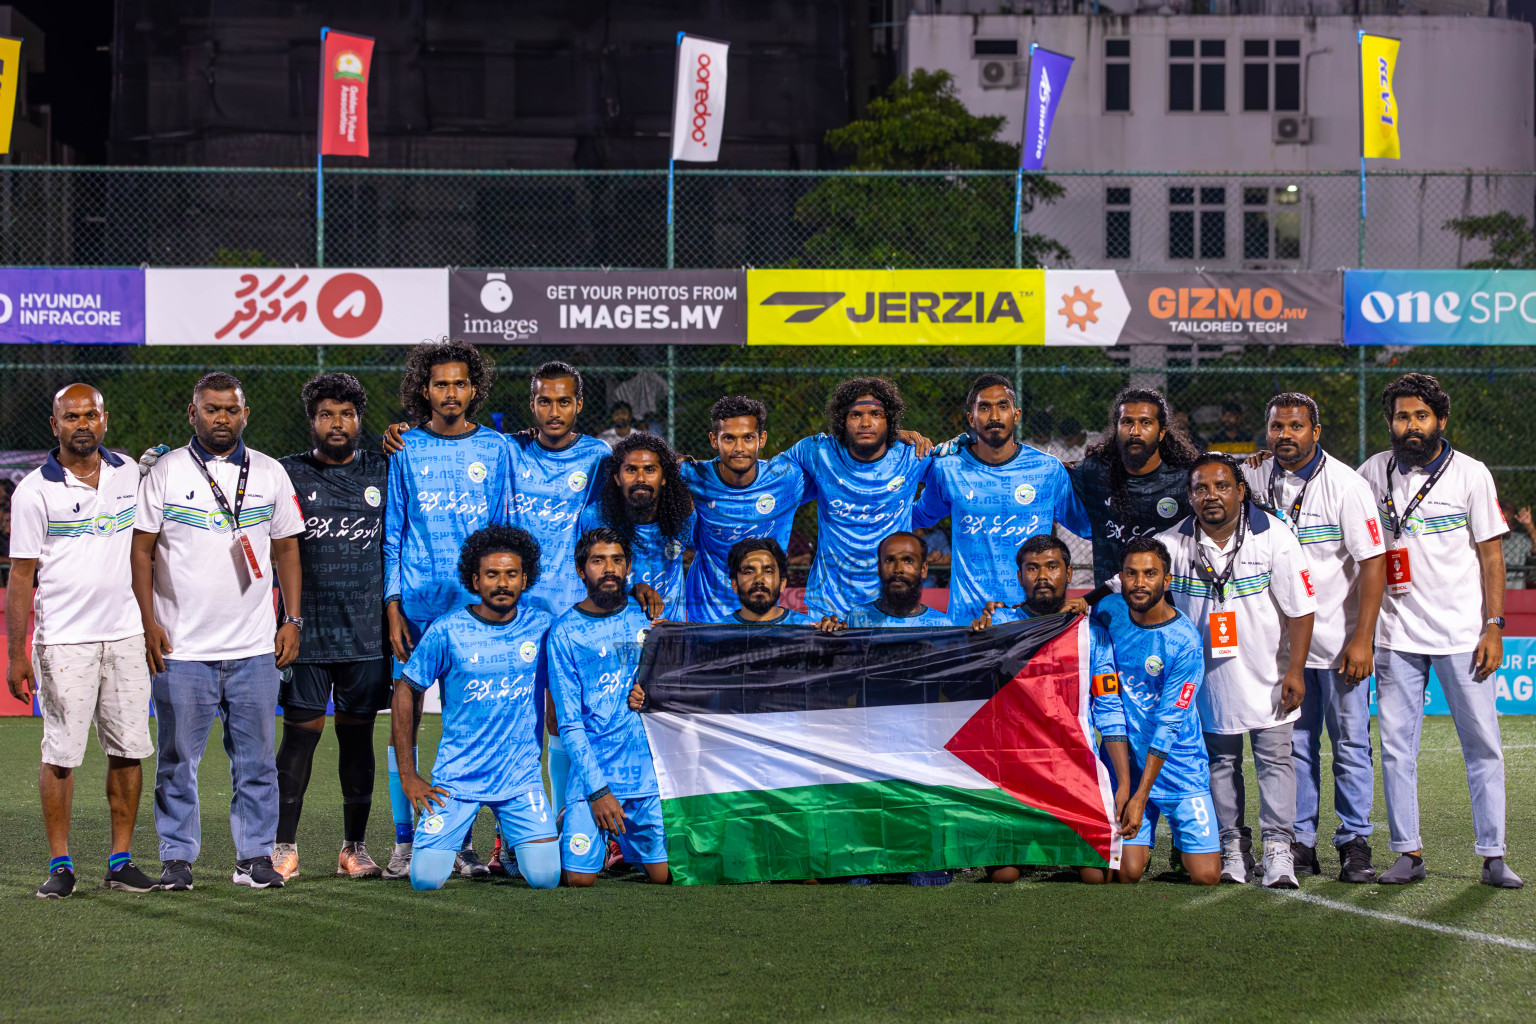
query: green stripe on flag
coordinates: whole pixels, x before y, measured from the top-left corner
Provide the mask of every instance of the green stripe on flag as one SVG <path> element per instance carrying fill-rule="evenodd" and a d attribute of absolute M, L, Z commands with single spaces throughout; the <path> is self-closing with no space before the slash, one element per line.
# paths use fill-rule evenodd
<path fill-rule="evenodd" d="M 703 794 L 662 801 L 670 867 L 678 884 L 707 884 L 796 880 L 1013 864 L 1104 866 L 1106 860 L 1066 824 L 1048 813 L 1026 806 L 998 788 L 966 789 L 885 780 L 868 782 Z"/>

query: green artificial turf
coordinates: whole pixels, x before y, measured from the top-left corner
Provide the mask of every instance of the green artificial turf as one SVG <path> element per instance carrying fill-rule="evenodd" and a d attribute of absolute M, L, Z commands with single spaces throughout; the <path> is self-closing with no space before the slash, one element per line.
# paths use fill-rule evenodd
<path fill-rule="evenodd" d="M 428 1020 L 708 1021 L 775 1020 L 1387 1021 L 1530 1020 L 1536 997 L 1536 718 L 1505 718 L 1510 863 L 1534 883 L 1524 892 L 1502 892 L 1479 886 L 1464 772 L 1449 718 L 1426 723 L 1420 774 L 1429 880 L 1412 887 L 1347 886 L 1325 877 L 1304 880 L 1303 894 L 1335 903 L 1512 940 L 1515 946 L 1360 915 L 1254 887 L 1203 888 L 1152 878 L 1135 887 L 1087 887 L 1042 870 L 1006 887 L 963 880 L 944 888 L 771 885 L 667 888 L 605 877 L 592 890 L 533 892 L 519 882 L 452 881 L 439 893 L 415 893 L 405 884 L 332 877 L 341 830 L 334 743 L 328 733 L 319 750 L 298 839 L 304 874 L 282 891 L 255 892 L 231 884 L 227 762 L 215 733 L 201 771 L 205 846 L 192 893 L 132 895 L 97 889 L 108 850 L 103 761 L 95 747 L 78 775 L 72 849 L 81 886 L 68 901 L 36 900 L 48 861 L 35 788 L 40 721 L 0 720 L 0 1021 L 274 1020 L 286 1022 Z M 381 862 L 392 847 L 381 728 L 371 847 Z M 148 761 L 135 860 L 153 874 L 157 870 Z M 1373 845 L 1379 868 L 1387 863 L 1385 814 L 1378 787 Z M 476 830 L 483 854 L 492 839 L 487 815 Z M 435 744 L 434 721 L 423 727 L 423 754 Z M 1166 864 L 1166 830 L 1153 863 Z M 1333 854 L 1323 851 L 1324 872 L 1337 871 Z M 1334 825 L 1326 796 L 1323 831 Z"/>

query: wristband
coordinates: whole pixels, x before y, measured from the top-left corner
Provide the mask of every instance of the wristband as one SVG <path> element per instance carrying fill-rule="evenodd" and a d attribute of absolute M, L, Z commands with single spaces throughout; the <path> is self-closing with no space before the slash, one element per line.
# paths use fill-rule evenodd
<path fill-rule="evenodd" d="M 587 796 L 589 804 L 611 795 L 610 787 L 606 785 Z"/>

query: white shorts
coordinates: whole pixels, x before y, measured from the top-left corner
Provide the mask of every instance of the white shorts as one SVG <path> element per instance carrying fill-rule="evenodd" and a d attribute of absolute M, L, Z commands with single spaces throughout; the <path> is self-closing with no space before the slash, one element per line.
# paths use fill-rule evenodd
<path fill-rule="evenodd" d="M 148 724 L 151 683 L 144 638 L 141 634 L 114 641 L 63 645 L 34 645 L 33 667 L 44 724 L 41 759 L 44 764 L 73 768 L 83 764 L 90 725 L 94 721 L 100 746 L 107 755 L 128 758 L 146 758 L 154 753 Z"/>

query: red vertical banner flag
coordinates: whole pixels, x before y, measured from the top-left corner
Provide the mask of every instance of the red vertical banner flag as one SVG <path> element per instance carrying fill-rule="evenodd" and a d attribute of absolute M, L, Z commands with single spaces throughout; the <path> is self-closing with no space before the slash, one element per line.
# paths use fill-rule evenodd
<path fill-rule="evenodd" d="M 369 152 L 367 108 L 368 80 L 374 43 L 374 38 L 327 30 L 322 41 L 321 69 L 320 154 L 367 157 Z"/>

